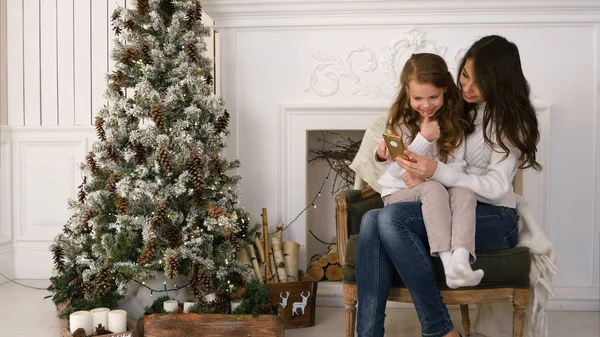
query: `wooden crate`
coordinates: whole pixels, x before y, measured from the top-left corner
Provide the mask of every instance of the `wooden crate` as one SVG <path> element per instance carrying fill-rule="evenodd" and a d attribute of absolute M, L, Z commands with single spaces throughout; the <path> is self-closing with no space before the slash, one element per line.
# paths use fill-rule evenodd
<path fill-rule="evenodd" d="M 283 320 L 285 329 L 295 328 L 310 327 L 315 325 L 315 315 L 317 288 L 318 282 L 306 275 L 301 270 L 299 274 L 302 281 L 282 283 L 270 283 L 266 285 L 271 289 L 271 295 L 269 302 L 279 303 L 283 310 Z"/>
<path fill-rule="evenodd" d="M 162 314 L 142 315 L 138 321 L 136 332 L 137 337 L 172 337 L 191 336 L 218 337 L 222 336 L 283 337 L 284 333 L 282 310 L 279 310 L 278 315 L 260 315 L 256 317 L 249 315 L 215 314 L 177 313 Z"/>

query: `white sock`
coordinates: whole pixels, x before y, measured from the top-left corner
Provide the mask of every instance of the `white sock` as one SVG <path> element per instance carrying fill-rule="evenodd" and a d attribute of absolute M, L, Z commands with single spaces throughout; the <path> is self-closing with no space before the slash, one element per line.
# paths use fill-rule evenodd
<path fill-rule="evenodd" d="M 451 261 L 453 271 L 461 278 L 467 279 L 472 275 L 473 271 L 470 265 L 470 255 L 469 251 L 465 248 L 456 248 L 452 253 L 452 263 Z"/>

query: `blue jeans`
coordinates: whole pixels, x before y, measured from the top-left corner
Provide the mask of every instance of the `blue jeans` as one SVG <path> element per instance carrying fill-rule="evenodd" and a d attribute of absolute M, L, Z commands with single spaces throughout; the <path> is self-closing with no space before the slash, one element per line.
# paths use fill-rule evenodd
<path fill-rule="evenodd" d="M 372 210 L 364 214 L 361 222 L 356 267 L 356 278 L 358 294 L 357 331 L 359 337 L 384 336 L 384 325 L 386 301 L 391 286 L 394 273 L 398 272 L 411 294 L 422 328 L 422 335 L 429 337 L 443 336 L 453 330 L 453 324 L 436 284 L 425 227 L 422 216 L 420 202 L 405 202 L 391 204 L 381 209 Z M 476 212 L 476 251 L 491 251 L 511 248 L 516 246 L 518 238 L 518 216 L 515 209 L 481 203 L 477 203 Z"/>

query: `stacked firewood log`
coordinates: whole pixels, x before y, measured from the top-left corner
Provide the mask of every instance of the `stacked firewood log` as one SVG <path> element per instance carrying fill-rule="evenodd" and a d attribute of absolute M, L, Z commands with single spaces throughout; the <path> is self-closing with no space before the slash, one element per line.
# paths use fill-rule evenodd
<path fill-rule="evenodd" d="M 340 262 L 337 247 L 337 238 L 334 237 L 331 244 L 329 244 L 327 253 L 322 255 L 316 254 L 311 257 L 311 264 L 307 270 L 307 274 L 318 281 L 325 279 L 331 281 L 341 281 L 343 276 L 343 271 Z"/>

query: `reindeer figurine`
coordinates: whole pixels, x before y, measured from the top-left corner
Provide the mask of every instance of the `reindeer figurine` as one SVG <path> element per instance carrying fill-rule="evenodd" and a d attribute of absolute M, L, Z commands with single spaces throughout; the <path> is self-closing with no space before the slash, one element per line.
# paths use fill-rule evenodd
<path fill-rule="evenodd" d="M 286 305 L 287 307 L 287 303 L 290 293 L 290 291 L 286 291 L 287 296 L 285 297 L 282 296 L 282 292 L 280 292 L 280 297 L 282 298 L 282 302 L 279 304 L 285 309 Z"/>
<path fill-rule="evenodd" d="M 305 308 L 307 304 L 307 301 L 310 296 L 310 291 L 308 291 L 308 295 L 306 296 L 303 295 L 303 291 L 301 294 L 302 300 L 303 298 L 302 302 L 293 302 L 292 305 L 292 316 L 297 315 L 301 315 L 296 312 L 299 307 L 302 311 L 302 315 L 304 315 Z"/>

